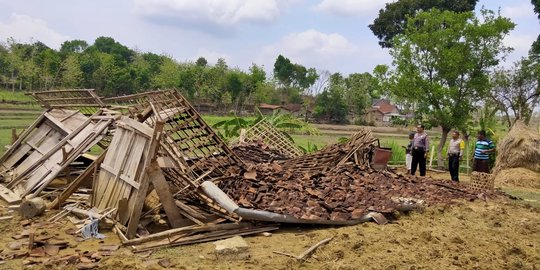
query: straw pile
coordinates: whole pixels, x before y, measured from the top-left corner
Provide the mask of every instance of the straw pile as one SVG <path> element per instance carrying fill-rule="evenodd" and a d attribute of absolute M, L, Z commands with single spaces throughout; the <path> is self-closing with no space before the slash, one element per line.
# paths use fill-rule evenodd
<path fill-rule="evenodd" d="M 498 153 L 495 166 L 493 173 L 495 176 L 495 181 L 496 185 L 525 187 L 532 188 L 540 188 L 540 134 L 527 126 L 521 121 L 517 121 L 508 134 L 499 144 L 496 149 Z"/>
<path fill-rule="evenodd" d="M 496 175 L 495 182 L 497 186 L 504 186 L 519 187 L 540 189 L 540 174 L 524 168 L 513 168 L 509 169 L 503 170 Z"/>
<path fill-rule="evenodd" d="M 506 137 L 501 141 L 497 147 L 498 154 L 496 160 L 496 164 L 493 172 L 496 176 L 500 171 L 512 168 L 524 168 L 540 174 L 540 134 L 527 126 L 521 121 L 517 121 L 512 128 Z"/>

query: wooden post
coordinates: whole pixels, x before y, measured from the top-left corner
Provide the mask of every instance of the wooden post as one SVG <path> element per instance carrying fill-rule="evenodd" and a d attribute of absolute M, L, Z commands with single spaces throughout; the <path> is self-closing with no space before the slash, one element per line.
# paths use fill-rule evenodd
<path fill-rule="evenodd" d="M 13 144 L 17 141 L 18 137 L 17 133 L 16 128 L 12 128 L 12 137 L 11 144 Z"/>
<path fill-rule="evenodd" d="M 167 182 L 157 162 L 153 161 L 148 169 L 148 176 L 151 180 L 154 187 L 162 204 L 166 214 L 171 227 L 173 228 L 184 227 L 192 223 L 183 219 L 178 208 L 175 203 Z"/>
<path fill-rule="evenodd" d="M 433 144 L 431 151 L 430 156 L 429 168 L 431 169 L 432 167 L 432 163 L 434 155 L 435 147 Z M 441 164 L 438 164 L 438 168 L 440 165 Z"/>
<path fill-rule="evenodd" d="M 469 149 L 469 140 L 467 140 L 467 143 L 465 147 L 466 155 L 466 163 L 467 175 L 470 175 L 471 172 L 470 167 Z"/>
<path fill-rule="evenodd" d="M 66 180 L 68 185 L 71 181 L 70 176 L 70 168 L 68 165 L 64 170 Z M 62 161 L 63 163 L 67 161 L 69 153 L 67 152 L 65 147 L 62 147 Z"/>

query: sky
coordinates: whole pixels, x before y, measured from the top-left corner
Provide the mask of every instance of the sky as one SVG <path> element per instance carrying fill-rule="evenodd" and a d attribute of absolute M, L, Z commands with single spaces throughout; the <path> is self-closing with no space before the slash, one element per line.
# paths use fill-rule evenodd
<path fill-rule="evenodd" d="M 202 55 L 212 64 L 223 57 L 230 67 L 238 67 L 245 70 L 254 63 L 263 66 L 270 71 L 277 56 L 281 54 L 295 62 L 308 67 L 346 74 L 358 72 L 371 72 L 377 64 L 391 64 L 391 58 L 387 49 L 380 48 L 377 40 L 368 27 L 376 17 L 380 9 L 384 7 L 386 0 L 113 0 L 16 0 L 0 0 L 0 41 L 4 42 L 11 37 L 20 42 L 40 41 L 52 48 L 58 49 L 64 40 L 81 39 L 91 43 L 99 36 L 108 36 L 129 47 L 140 51 L 168 55 L 179 61 L 194 61 Z M 493 10 L 500 10 L 502 15 L 511 19 L 518 26 L 505 38 L 505 44 L 516 49 L 507 58 L 506 66 L 526 55 L 532 43 L 540 33 L 540 25 L 530 0 L 479 0 L 477 10 L 483 7 Z"/>

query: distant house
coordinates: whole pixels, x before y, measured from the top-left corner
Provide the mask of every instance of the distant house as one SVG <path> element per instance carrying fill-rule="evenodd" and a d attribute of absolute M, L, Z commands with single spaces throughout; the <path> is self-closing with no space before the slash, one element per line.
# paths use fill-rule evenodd
<path fill-rule="evenodd" d="M 291 114 L 296 117 L 305 117 L 307 112 L 308 116 L 312 113 L 312 109 L 308 108 L 301 104 L 292 104 L 294 103 L 289 104 L 279 105 L 265 104 L 263 103 L 258 106 L 259 109 L 263 115 L 269 115 L 274 113 L 274 111 L 278 111 L 282 113 L 287 113 Z"/>
<path fill-rule="evenodd" d="M 287 110 L 282 107 L 283 106 L 277 105 L 275 105 L 262 103 L 258 106 L 259 111 L 264 115 L 270 115 L 274 113 L 274 111 L 282 111 Z"/>
<path fill-rule="evenodd" d="M 389 123 L 392 117 L 397 117 L 403 119 L 407 117 L 401 114 L 398 108 L 394 105 L 387 99 L 378 99 L 373 102 L 371 107 L 367 113 L 366 117 L 368 122 L 373 122 L 381 124 L 385 124 Z"/>

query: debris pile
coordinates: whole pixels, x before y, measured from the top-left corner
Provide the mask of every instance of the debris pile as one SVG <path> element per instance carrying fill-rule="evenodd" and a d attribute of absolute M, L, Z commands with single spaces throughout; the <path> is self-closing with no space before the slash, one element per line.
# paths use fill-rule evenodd
<path fill-rule="evenodd" d="M 176 90 L 155 91 L 120 97 L 100 98 L 91 90 L 57 90 L 31 94 L 47 110 L 20 137 L 0 159 L 0 174 L 6 186 L 0 184 L 0 197 L 13 206 L 38 198 L 47 199 L 49 209 L 64 208 L 52 219 L 52 223 L 72 214 L 79 214 L 86 218 L 85 226 L 76 231 L 87 236 L 99 236 L 97 224 L 105 223 L 115 232 L 125 245 L 138 252 L 164 247 L 218 240 L 238 235 L 246 235 L 276 230 L 279 222 L 338 224 L 353 224 L 344 221 L 381 220 L 381 213 L 389 213 L 421 204 L 447 203 L 454 199 L 475 199 L 474 193 L 459 184 L 400 175 L 387 171 L 377 171 L 372 168 L 386 166 L 384 160 L 388 153 L 381 153 L 371 132 L 367 129 L 361 130 L 346 142 L 329 146 L 317 152 L 304 155 L 282 134 L 263 120 L 248 132 L 246 139 L 232 150 L 206 123 L 186 99 Z M 89 158 L 83 154 L 96 145 L 104 151 L 97 157 Z M 52 182 L 60 176 L 67 177 L 68 182 L 53 186 Z"/>
<path fill-rule="evenodd" d="M 294 216 L 301 219 L 342 221 L 360 219 L 370 212 L 390 213 L 403 209 L 405 197 L 410 202 L 426 205 L 449 202 L 456 199 L 474 200 L 476 196 L 472 190 L 451 181 L 444 181 L 370 170 L 366 170 L 355 164 L 343 164 L 323 172 L 315 170 L 310 172 L 293 172 L 284 170 L 278 163 L 268 163 L 252 167 L 253 173 L 246 172 L 246 181 L 235 181 L 233 186 L 228 186 L 223 190 L 242 207 L 257 209 Z M 257 177 L 251 177 L 255 173 Z"/>
<path fill-rule="evenodd" d="M 270 148 L 269 146 L 262 142 L 254 142 L 252 143 L 240 143 L 232 147 L 232 151 L 242 160 L 248 165 L 253 165 L 261 163 L 267 163 L 269 162 L 287 160 L 292 157 L 286 155 L 275 149 Z"/>

